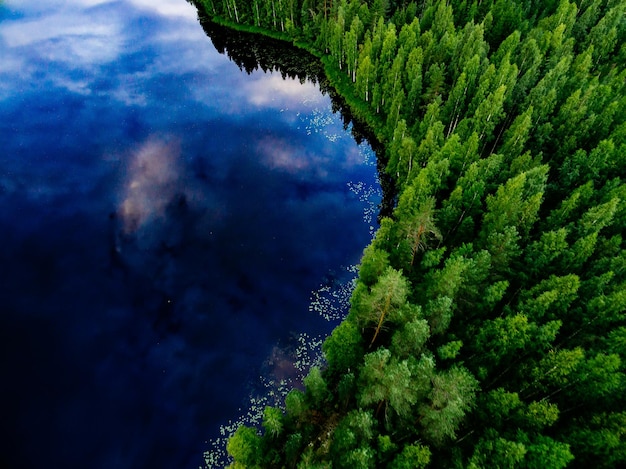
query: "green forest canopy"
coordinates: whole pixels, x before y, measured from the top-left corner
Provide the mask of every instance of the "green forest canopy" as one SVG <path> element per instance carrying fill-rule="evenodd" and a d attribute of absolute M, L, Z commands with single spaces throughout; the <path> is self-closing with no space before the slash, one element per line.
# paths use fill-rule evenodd
<path fill-rule="evenodd" d="M 383 219 L 373 243 L 365 249 L 349 314 L 322 346 L 328 367 L 312 369 L 305 381 L 306 391 L 293 390 L 286 398 L 285 409 L 266 407 L 262 432 L 241 426 L 227 443 L 235 467 L 433 468 L 438 467 L 559 469 L 565 467 L 613 468 L 626 465 L 626 252 L 623 235 L 626 224 L 626 2 L 622 0 L 427 0 L 414 2 L 385 0 L 197 0 L 212 19 L 272 34 L 299 43 L 322 58 L 330 77 L 358 117 L 367 122 L 385 146 L 386 171 L 395 183 L 398 195 L 394 215 Z"/>

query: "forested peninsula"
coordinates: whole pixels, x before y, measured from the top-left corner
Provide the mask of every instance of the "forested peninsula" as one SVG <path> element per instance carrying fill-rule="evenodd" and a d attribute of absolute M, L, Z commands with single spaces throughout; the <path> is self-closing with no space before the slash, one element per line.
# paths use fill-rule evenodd
<path fill-rule="evenodd" d="M 282 409 L 266 407 L 261 430 L 241 426 L 227 443 L 234 467 L 337 468 L 613 468 L 626 466 L 626 246 L 623 239 L 626 217 L 626 0 L 430 0 L 418 1 L 368 0 L 195 0 L 211 20 L 290 40 L 320 57 L 333 84 L 358 118 L 366 122 L 384 146 L 384 171 L 396 187 L 395 210 L 382 220 L 374 240 L 364 251 L 349 314 L 323 344 L 327 367 L 312 369 L 305 381 L 306 391 L 291 390 Z"/>

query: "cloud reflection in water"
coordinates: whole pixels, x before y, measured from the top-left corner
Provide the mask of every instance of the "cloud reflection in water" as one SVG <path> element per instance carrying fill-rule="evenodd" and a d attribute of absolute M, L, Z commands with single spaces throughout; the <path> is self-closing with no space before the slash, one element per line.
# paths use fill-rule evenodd
<path fill-rule="evenodd" d="M 208 439 L 245 404 L 254 380 L 268 357 L 275 357 L 272 373 L 282 378 L 295 376 L 285 357 L 301 355 L 301 341 L 318 346 L 329 325 L 310 307 L 312 291 L 316 301 L 349 277 L 346 266 L 356 263 L 370 235 L 362 213 L 378 201 L 375 194 L 362 201 L 353 180 L 375 185 L 373 161 L 366 163 L 367 150 L 352 141 L 313 84 L 281 79 L 279 73 L 244 73 L 215 50 L 196 21 L 194 8 L 181 0 L 149 1 L 52 0 L 25 3 L 9 0 L 1 7 L 0 50 L 0 217 L 2 276 L 0 330 L 2 369 L 7 377 L 0 398 L 12 404 L 2 429 L 7 439 L 1 457 L 31 468 L 44 461 L 52 467 L 83 468 L 198 467 Z M 288 346 L 295 333 L 298 346 Z"/>
<path fill-rule="evenodd" d="M 181 177 L 178 161 L 180 157 L 180 148 L 176 143 L 163 141 L 152 138 L 141 144 L 132 156 L 127 175 L 128 180 L 125 186 L 124 198 L 119 211 L 122 218 L 125 232 L 130 233 L 135 232 L 151 221 L 164 218 L 167 206 L 173 201 L 176 195 L 186 197 L 183 185 L 180 181 Z"/>

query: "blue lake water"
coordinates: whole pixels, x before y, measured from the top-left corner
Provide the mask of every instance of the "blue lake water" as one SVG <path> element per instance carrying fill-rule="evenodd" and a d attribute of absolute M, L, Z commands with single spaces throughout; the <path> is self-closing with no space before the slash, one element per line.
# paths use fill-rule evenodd
<path fill-rule="evenodd" d="M 198 22 L 195 9 L 183 0 L 5 0 L 0 9 L 0 352 L 2 427 L 0 468 L 198 468 L 230 419 L 249 419 L 254 402 L 271 402 L 280 387 L 296 383 L 343 311 L 355 265 L 372 234 L 379 197 L 375 156 L 368 144 L 357 144 L 315 82 L 283 78 L 280 71 L 247 73 L 216 50 Z"/>

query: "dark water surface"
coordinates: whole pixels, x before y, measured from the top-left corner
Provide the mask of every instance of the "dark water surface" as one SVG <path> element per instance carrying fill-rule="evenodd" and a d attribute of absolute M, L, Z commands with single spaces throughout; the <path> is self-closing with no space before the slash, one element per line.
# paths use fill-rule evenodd
<path fill-rule="evenodd" d="M 300 368 L 287 362 L 313 350 L 334 325 L 316 312 L 319 304 L 342 295 L 371 232 L 373 209 L 378 202 L 375 157 L 367 144 L 357 144 L 316 84 L 258 70 L 248 74 L 215 49 L 198 22 L 195 9 L 183 0 L 5 0 L 0 9 L 0 390 L 2 430 L 0 468 L 197 468 L 222 425 L 244 412 L 263 375 L 267 382 L 296 380 Z"/>

